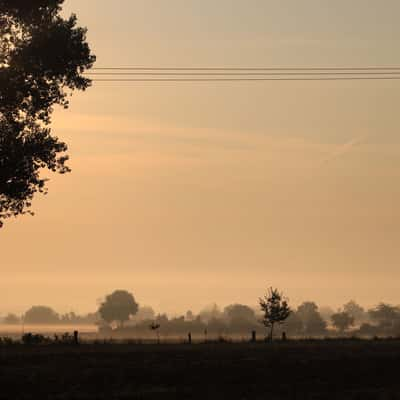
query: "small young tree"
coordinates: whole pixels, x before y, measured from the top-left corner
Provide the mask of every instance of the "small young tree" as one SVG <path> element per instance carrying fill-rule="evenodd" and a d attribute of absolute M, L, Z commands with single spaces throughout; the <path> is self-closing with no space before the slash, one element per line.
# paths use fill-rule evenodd
<path fill-rule="evenodd" d="M 291 313 L 291 310 L 286 299 L 281 292 L 277 289 L 270 288 L 264 298 L 260 298 L 259 301 L 260 306 L 263 313 L 263 317 L 262 322 L 265 327 L 269 329 L 269 337 L 271 341 L 273 338 L 273 333 L 275 324 L 283 324 L 286 319 L 288 318 Z"/>
<path fill-rule="evenodd" d="M 155 321 L 148 327 L 154 332 L 156 333 L 157 342 L 159 345 L 160 341 L 160 336 L 159 332 L 161 325 Z"/>
<path fill-rule="evenodd" d="M 350 315 L 346 312 L 339 312 L 332 315 L 331 318 L 333 326 L 341 333 L 343 333 L 347 330 L 353 325 L 355 321 L 354 317 Z"/>

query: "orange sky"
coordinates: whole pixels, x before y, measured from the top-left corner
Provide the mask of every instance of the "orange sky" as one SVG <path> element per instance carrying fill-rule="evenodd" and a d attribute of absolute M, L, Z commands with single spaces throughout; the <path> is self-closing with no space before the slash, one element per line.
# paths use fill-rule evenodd
<path fill-rule="evenodd" d="M 398 108 L 400 101 L 400 82 L 275 82 L 220 84 L 135 84 L 97 83 L 87 92 L 73 96 L 71 110 L 55 112 L 53 132 L 70 144 L 72 175 L 51 178 L 49 195 L 34 201 L 35 216 L 8 221 L 0 235 L 1 258 L 0 311 L 23 311 L 32 304 L 49 304 L 60 310 L 93 311 L 97 300 L 117 287 L 132 290 L 140 303 L 153 305 L 159 311 L 182 312 L 189 308 L 196 310 L 213 301 L 224 305 L 233 302 L 255 304 L 265 288 L 272 285 L 282 288 L 294 303 L 309 299 L 337 307 L 351 297 L 369 306 L 381 300 L 398 303 L 400 216 L 400 158 Z M 104 0 L 66 0 L 66 12 L 75 11 L 89 30 L 89 39 L 98 57 L 98 66 L 326 66 L 400 65 L 398 48 L 400 3 L 396 0 L 378 1 L 346 1 L 324 2 L 312 0 L 282 2 L 269 0 L 238 1 L 184 0 L 121 0 L 113 2 L 113 8 Z"/>

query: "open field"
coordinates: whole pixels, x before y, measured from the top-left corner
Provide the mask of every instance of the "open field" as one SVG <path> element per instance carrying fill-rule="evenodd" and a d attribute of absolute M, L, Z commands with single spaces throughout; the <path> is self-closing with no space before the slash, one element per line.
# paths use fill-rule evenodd
<path fill-rule="evenodd" d="M 18 345 L 0 347 L 0 399 L 178 399 L 342 399 L 400 399 L 400 341 L 392 340 L 366 341 L 310 341 L 243 344 L 151 345 L 115 344 L 70 346 L 54 345 L 33 347 Z"/>
<path fill-rule="evenodd" d="M 96 334 L 98 329 L 96 325 L 64 325 L 60 324 L 56 325 L 33 325 L 27 324 L 23 326 L 21 325 L 12 325 L 0 324 L 0 336 L 10 336 L 15 338 L 19 338 L 23 332 L 33 332 L 38 334 L 42 334 L 51 336 L 55 334 L 58 334 L 66 332 L 72 332 L 77 329 L 83 334 Z"/>

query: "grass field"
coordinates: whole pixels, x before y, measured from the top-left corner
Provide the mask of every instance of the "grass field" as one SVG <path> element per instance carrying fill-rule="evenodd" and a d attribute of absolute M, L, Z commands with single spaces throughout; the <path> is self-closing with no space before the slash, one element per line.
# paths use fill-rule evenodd
<path fill-rule="evenodd" d="M 391 400 L 400 399 L 400 341 L 391 340 L 365 341 L 333 341 L 311 341 L 241 344 L 157 345 L 133 345 L 129 344 L 65 346 L 61 345 L 33 346 L 12 345 L 0 347 L 0 399 L 225 399 L 386 399 Z"/>

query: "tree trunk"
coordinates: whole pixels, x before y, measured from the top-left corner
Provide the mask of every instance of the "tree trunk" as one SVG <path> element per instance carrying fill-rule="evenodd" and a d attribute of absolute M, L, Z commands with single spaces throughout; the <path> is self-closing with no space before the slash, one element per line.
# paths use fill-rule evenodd
<path fill-rule="evenodd" d="M 273 339 L 273 335 L 274 325 L 272 322 L 271 326 L 270 335 L 270 340 L 272 343 Z"/>

